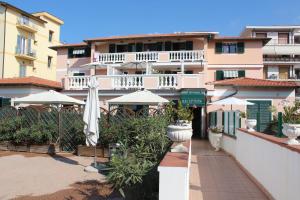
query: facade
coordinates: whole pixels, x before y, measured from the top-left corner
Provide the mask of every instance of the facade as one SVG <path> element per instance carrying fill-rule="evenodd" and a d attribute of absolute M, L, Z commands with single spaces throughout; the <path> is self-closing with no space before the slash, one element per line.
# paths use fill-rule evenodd
<path fill-rule="evenodd" d="M 270 40 L 263 48 L 263 57 L 264 71 L 263 75 L 265 79 L 284 80 L 290 80 L 299 81 L 296 79 L 300 79 L 300 25 L 294 26 L 247 26 L 241 34 L 243 36 L 258 38 L 270 38 Z"/>
<path fill-rule="evenodd" d="M 63 23 L 63 21 L 56 17 L 46 12 L 33 13 L 31 14 L 4 2 L 0 2 L 0 71 L 0 78 L 7 78 L 33 76 L 52 80 L 56 80 L 56 68 L 57 56 L 55 51 L 49 48 L 50 46 L 59 45 L 60 43 L 60 27 Z"/>
<path fill-rule="evenodd" d="M 251 87 L 233 83 L 221 85 L 226 80 L 258 81 L 264 79 L 264 46 L 271 40 L 267 38 L 249 36 L 227 37 L 220 37 L 217 32 L 181 32 L 168 34 L 151 34 L 105 37 L 100 38 L 86 39 L 83 43 L 58 45 L 51 48 L 57 51 L 58 58 L 57 63 L 57 81 L 61 81 L 64 86 L 64 93 L 82 100 L 86 98 L 89 79 L 89 75 L 96 75 L 100 85 L 99 96 L 101 107 L 108 108 L 107 100 L 126 94 L 138 89 L 147 89 L 176 103 L 180 99 L 184 104 L 193 108 L 194 117 L 193 122 L 194 134 L 203 136 L 206 129 L 207 113 L 219 109 L 226 109 L 226 107 L 209 105 L 209 102 L 235 95 L 239 98 L 255 101 L 262 100 L 258 104 L 279 106 L 281 110 L 285 101 L 295 101 L 295 84 L 284 81 L 285 87 L 280 86 L 281 82 L 270 80 Z M 246 112 L 246 105 L 235 108 Z M 138 109 L 140 105 L 135 105 L 132 109 Z M 263 112 L 269 109 L 265 106 Z M 270 111 L 266 115 L 271 116 Z"/>

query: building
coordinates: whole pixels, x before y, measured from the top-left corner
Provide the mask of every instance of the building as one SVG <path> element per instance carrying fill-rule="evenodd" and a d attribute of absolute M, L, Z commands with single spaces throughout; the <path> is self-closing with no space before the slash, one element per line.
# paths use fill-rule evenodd
<path fill-rule="evenodd" d="M 57 81 L 61 81 L 64 86 L 64 93 L 83 100 L 86 98 L 89 79 L 89 75 L 96 75 L 100 85 L 99 98 L 102 107 L 108 108 L 107 100 L 126 94 L 138 89 L 147 89 L 159 95 L 175 102 L 180 100 L 185 104 L 193 108 L 194 117 L 193 122 L 194 134 L 203 136 L 206 131 L 207 113 L 220 108 L 208 104 L 209 102 L 235 95 L 241 98 L 258 102 L 257 109 L 268 118 L 261 118 L 261 128 L 266 119 L 271 120 L 271 113 L 268 107 L 272 105 L 277 106 L 281 109 L 287 101 L 293 102 L 295 98 L 295 83 L 283 81 L 264 80 L 264 66 L 263 51 L 270 38 L 246 36 L 228 37 L 219 36 L 218 32 L 180 32 L 165 34 L 146 34 L 106 37 L 87 39 L 77 44 L 67 44 L 50 47 L 57 51 L 58 58 L 57 67 Z M 243 106 L 238 109 L 246 112 L 247 107 Z M 132 109 L 139 109 L 140 105 L 135 105 Z M 244 82 L 251 83 L 246 86 L 240 83 Z M 228 83 L 229 79 L 233 81 Z"/>
<path fill-rule="evenodd" d="M 51 80 L 56 80 L 56 68 L 57 56 L 55 51 L 48 48 L 51 46 L 60 45 L 60 27 L 63 23 L 62 20 L 46 12 L 30 13 L 15 7 L 14 6 L 4 2 L 0 2 L 0 71 L 0 78 L 10 78 L 32 76 L 43 78 Z"/>
<path fill-rule="evenodd" d="M 297 79 L 300 79 L 300 25 L 284 25 L 282 26 L 246 26 L 241 35 L 244 36 L 258 38 L 270 38 L 270 42 L 269 40 L 263 48 L 264 79 L 285 80 L 289 80 L 288 79 L 297 81 Z"/>

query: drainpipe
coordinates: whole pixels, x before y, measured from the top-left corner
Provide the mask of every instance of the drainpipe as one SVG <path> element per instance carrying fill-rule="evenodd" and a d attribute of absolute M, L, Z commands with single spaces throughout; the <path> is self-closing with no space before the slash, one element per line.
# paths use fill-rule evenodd
<path fill-rule="evenodd" d="M 1 77 L 4 78 L 4 70 L 5 56 L 5 48 L 6 34 L 6 19 L 7 7 L 5 7 L 4 20 L 4 35 L 3 39 L 4 37 L 3 45 L 3 49 L 2 53 L 3 52 L 2 67 L 2 72 Z"/>

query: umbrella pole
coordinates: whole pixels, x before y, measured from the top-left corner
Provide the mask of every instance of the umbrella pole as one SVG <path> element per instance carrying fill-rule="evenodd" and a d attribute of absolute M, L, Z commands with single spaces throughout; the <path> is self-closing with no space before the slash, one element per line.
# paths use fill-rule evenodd
<path fill-rule="evenodd" d="M 96 154 L 96 151 L 97 145 L 95 145 L 94 152 L 94 167 L 97 168 Z"/>

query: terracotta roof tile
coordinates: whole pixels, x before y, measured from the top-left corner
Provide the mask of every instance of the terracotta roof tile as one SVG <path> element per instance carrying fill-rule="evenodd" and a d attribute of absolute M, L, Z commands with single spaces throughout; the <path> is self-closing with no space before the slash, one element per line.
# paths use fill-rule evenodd
<path fill-rule="evenodd" d="M 243 77 L 245 78 L 239 78 L 222 80 L 213 82 L 207 84 L 211 84 L 219 86 L 227 86 L 231 85 L 232 86 L 251 87 L 295 87 L 300 86 L 296 82 L 292 81 L 283 81 L 271 80 L 261 79 L 247 78 Z"/>
<path fill-rule="evenodd" d="M 62 89 L 62 86 L 60 82 L 54 81 L 49 80 L 31 76 L 27 77 L 9 78 L 0 79 L 0 86 L 11 85 L 32 85 L 42 87 L 52 88 L 57 89 Z"/>

